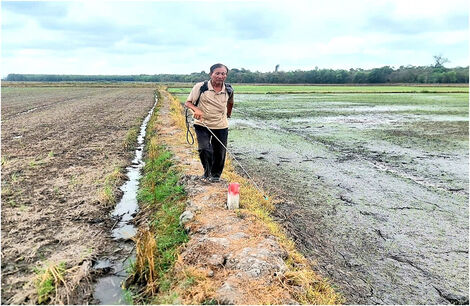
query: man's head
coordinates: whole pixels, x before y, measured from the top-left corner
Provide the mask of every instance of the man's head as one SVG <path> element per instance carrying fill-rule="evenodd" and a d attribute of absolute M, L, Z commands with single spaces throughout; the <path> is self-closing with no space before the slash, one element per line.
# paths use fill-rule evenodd
<path fill-rule="evenodd" d="M 210 67 L 210 76 L 212 83 L 216 84 L 220 84 L 224 82 L 227 76 L 228 70 L 227 66 L 224 65 L 219 63 L 217 64 L 215 64 Z"/>

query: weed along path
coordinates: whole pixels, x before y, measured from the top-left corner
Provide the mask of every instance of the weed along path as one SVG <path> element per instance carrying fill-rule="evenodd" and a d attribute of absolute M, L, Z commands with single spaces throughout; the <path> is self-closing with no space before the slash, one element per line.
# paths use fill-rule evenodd
<path fill-rule="evenodd" d="M 97 259 L 107 255 L 126 254 L 114 241 L 110 230 L 116 221 L 111 217 L 111 213 L 121 192 L 118 188 L 124 181 L 125 169 L 132 161 L 139 126 L 154 102 L 154 88 L 50 87 L 2 87 L 2 183 L 1 240 L 2 253 L 1 270 L 2 275 L 1 304 L 84 304 L 97 303 L 93 299 L 93 280 L 106 269 L 92 268 Z"/>
<path fill-rule="evenodd" d="M 135 303 L 160 304 L 164 303 L 191 304 L 289 304 L 293 303 L 314 304 L 339 304 L 343 300 L 334 292 L 329 284 L 314 273 L 305 259 L 295 250 L 292 242 L 288 240 L 281 229 L 272 220 L 269 214 L 273 209 L 273 203 L 265 200 L 261 194 L 243 178 L 237 175 L 229 161 L 220 183 L 205 184 L 198 179 L 202 171 L 195 146 L 188 145 L 185 141 L 185 129 L 181 104 L 164 90 L 160 90 L 159 106 L 149 124 L 146 164 L 139 194 L 141 209 L 137 217 L 139 228 L 136 238 L 136 262 L 126 285 Z M 228 182 L 237 182 L 241 185 L 240 209 L 230 210 L 225 208 Z"/>

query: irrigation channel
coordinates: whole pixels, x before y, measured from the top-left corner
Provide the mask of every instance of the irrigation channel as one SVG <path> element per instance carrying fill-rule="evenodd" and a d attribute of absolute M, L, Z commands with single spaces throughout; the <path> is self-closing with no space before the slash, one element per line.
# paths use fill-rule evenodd
<path fill-rule="evenodd" d="M 141 170 L 145 164 L 143 160 L 143 152 L 145 145 L 146 128 L 151 117 L 158 102 L 157 96 L 155 94 L 155 103 L 148 113 L 140 127 L 140 132 L 137 138 L 137 146 L 132 164 L 126 168 L 128 180 L 119 189 L 124 193 L 111 215 L 117 220 L 115 225 L 112 230 L 112 238 L 118 242 L 118 248 L 124 250 L 123 254 L 127 253 L 126 257 L 118 256 L 111 258 L 105 258 L 98 260 L 93 266 L 94 269 L 101 269 L 105 271 L 111 272 L 97 280 L 95 287 L 93 297 L 103 305 L 127 304 L 121 284 L 126 278 L 127 274 L 126 270 L 132 260 L 135 259 L 135 249 L 134 243 L 129 240 L 135 235 L 137 231 L 132 221 L 138 209 L 137 192 L 141 176 Z"/>

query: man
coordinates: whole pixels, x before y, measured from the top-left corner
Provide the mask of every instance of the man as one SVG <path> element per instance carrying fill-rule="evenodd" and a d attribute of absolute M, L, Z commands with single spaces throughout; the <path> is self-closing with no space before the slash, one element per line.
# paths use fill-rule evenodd
<path fill-rule="evenodd" d="M 233 105 L 233 90 L 229 84 L 225 84 L 225 80 L 229 69 L 224 65 L 219 63 L 210 67 L 210 81 L 197 83 L 193 88 L 187 99 L 185 106 L 193 111 L 194 122 L 194 126 L 198 142 L 198 149 L 199 155 L 204 171 L 202 179 L 205 181 L 218 182 L 223 171 L 225 160 L 227 140 L 228 136 L 228 118 L 230 118 Z"/>

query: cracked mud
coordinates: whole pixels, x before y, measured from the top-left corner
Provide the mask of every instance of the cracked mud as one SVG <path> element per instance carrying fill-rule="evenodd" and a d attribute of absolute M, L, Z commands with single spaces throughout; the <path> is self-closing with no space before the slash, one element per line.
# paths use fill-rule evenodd
<path fill-rule="evenodd" d="M 346 94 L 320 95 L 305 94 L 301 95 L 238 95 L 230 132 L 230 147 L 246 168 L 273 193 L 281 195 L 287 200 L 278 206 L 276 215 L 289 231 L 299 247 L 316 265 L 320 271 L 338 285 L 349 303 L 414 304 L 429 304 L 468 303 L 468 94 Z"/>

